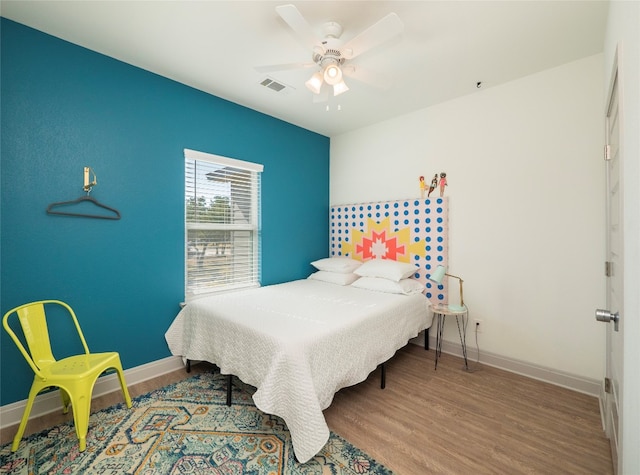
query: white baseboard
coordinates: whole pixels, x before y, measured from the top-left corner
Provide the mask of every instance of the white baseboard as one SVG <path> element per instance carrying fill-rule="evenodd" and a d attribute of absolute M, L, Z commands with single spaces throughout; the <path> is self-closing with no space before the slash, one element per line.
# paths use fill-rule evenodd
<path fill-rule="evenodd" d="M 184 367 L 182 358 L 172 356 L 125 370 L 125 378 L 129 386 L 148 380 Z M 55 390 L 45 393 L 39 394 L 36 398 L 30 415 L 30 419 L 61 410 L 61 402 L 59 390 Z M 27 399 L 5 405 L 0 407 L 0 429 L 19 423 L 25 410 Z M 99 378 L 94 387 L 93 394 L 94 398 L 116 391 L 122 391 L 116 374 L 112 373 Z"/>
<path fill-rule="evenodd" d="M 599 398 L 601 394 L 601 381 L 578 376 L 551 368 L 541 366 L 498 355 L 480 350 L 480 364 L 494 367 L 569 389 Z M 463 357 L 460 341 L 451 342 L 444 340 L 441 351 L 448 354 Z M 469 364 L 473 365 L 478 359 L 478 350 L 467 345 L 467 355 Z M 434 351 L 436 344 L 435 329 L 431 333 L 429 339 L 429 348 Z M 424 337 L 422 333 L 410 342 L 424 346 Z"/>

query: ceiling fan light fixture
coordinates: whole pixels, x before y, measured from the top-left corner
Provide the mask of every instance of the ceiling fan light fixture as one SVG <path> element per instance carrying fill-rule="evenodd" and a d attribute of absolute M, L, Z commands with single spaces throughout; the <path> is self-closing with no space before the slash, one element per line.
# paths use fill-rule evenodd
<path fill-rule="evenodd" d="M 342 81 L 342 72 L 338 64 L 332 63 L 327 66 L 324 71 L 324 79 L 328 84 L 332 85 L 336 85 Z"/>
<path fill-rule="evenodd" d="M 349 88 L 344 81 L 345 80 L 341 80 L 340 82 L 334 85 L 333 86 L 334 96 L 337 96 L 349 90 Z"/>
<path fill-rule="evenodd" d="M 323 76 L 321 72 L 317 72 L 312 75 L 310 79 L 305 82 L 306 87 L 315 94 L 319 94 L 323 83 Z"/>

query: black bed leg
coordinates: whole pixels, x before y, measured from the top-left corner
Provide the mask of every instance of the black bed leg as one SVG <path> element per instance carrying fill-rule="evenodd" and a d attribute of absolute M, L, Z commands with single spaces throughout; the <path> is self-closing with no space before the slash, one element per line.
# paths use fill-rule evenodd
<path fill-rule="evenodd" d="M 386 370 L 385 365 L 383 362 L 381 365 L 381 389 L 385 389 L 386 385 Z"/>
<path fill-rule="evenodd" d="M 425 350 L 429 350 L 429 328 L 427 328 L 426 330 L 425 328 L 424 336 L 425 340 L 424 341 L 424 346 Z"/>
<path fill-rule="evenodd" d="M 189 373 L 191 372 L 191 362 L 188 358 L 186 361 L 186 372 Z"/>
<path fill-rule="evenodd" d="M 233 375 L 229 374 L 226 376 L 227 392 L 226 405 L 231 407 L 232 399 L 232 376 Z"/>

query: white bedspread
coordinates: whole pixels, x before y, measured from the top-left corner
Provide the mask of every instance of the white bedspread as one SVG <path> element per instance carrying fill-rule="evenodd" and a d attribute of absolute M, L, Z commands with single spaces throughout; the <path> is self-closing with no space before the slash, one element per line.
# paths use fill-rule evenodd
<path fill-rule="evenodd" d="M 329 438 L 329 430 L 322 411 L 330 405 L 338 389 L 361 382 L 380 364 L 389 358 L 422 330 L 430 326 L 432 317 L 428 299 L 422 295 L 409 296 L 376 292 L 305 279 L 282 284 L 202 298 L 189 303 L 177 316 L 165 335 L 171 353 L 193 360 L 204 360 L 218 365 L 223 374 L 234 374 L 246 383 L 256 387 L 253 399 L 259 410 L 282 417 L 291 433 L 295 456 L 301 462 L 305 462 L 319 452 Z"/>

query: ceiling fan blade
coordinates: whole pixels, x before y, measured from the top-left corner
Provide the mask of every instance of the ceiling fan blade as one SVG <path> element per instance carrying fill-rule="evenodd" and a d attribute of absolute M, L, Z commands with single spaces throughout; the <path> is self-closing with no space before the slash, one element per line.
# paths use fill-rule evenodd
<path fill-rule="evenodd" d="M 369 70 L 358 65 L 348 64 L 342 68 L 343 74 L 350 78 L 377 88 L 384 90 L 389 89 L 393 84 L 391 79 L 387 75 Z"/>
<path fill-rule="evenodd" d="M 404 29 L 404 25 L 396 13 L 390 13 L 356 36 L 340 48 L 343 56 L 348 59 L 354 58 L 359 55 L 375 47 L 380 45 L 398 35 L 402 33 Z"/>
<path fill-rule="evenodd" d="M 306 47 L 311 49 L 320 42 L 314 34 L 312 29 L 309 24 L 296 7 L 292 4 L 276 6 L 276 11 L 281 18 L 286 22 L 293 31 L 298 39 Z"/>
<path fill-rule="evenodd" d="M 267 73 L 279 71 L 301 69 L 305 69 L 314 67 L 318 66 L 314 63 L 289 63 L 287 64 L 280 64 L 260 66 L 254 66 L 254 70 L 260 73 Z"/>

